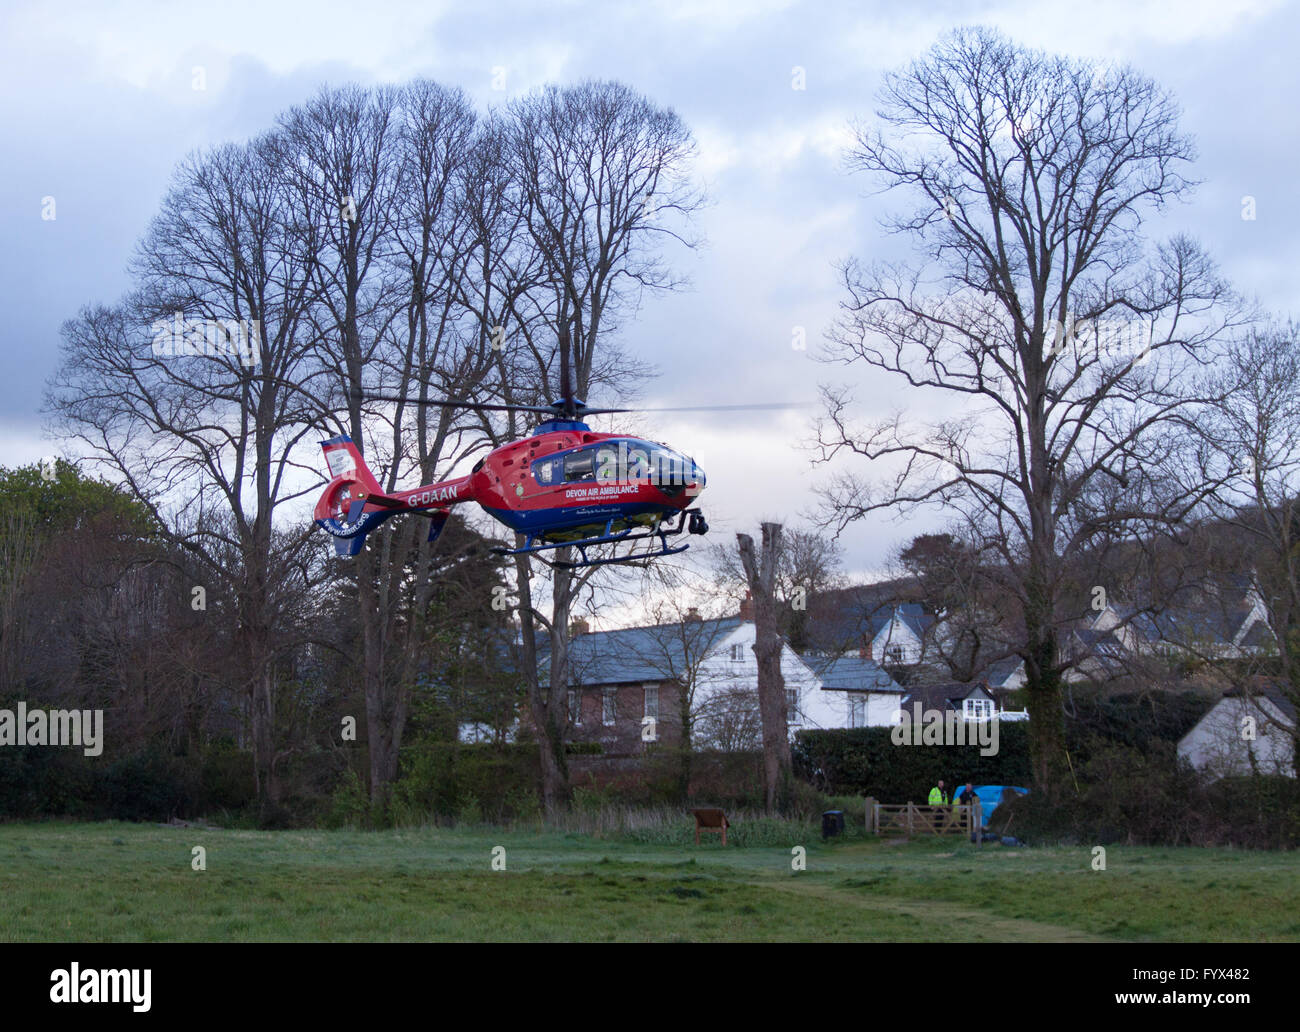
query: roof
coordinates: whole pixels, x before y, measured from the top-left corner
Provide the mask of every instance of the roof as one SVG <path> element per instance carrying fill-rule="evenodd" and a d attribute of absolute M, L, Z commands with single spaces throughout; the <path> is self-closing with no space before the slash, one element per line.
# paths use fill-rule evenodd
<path fill-rule="evenodd" d="M 1296 719 L 1296 706 L 1285 693 L 1282 685 L 1268 678 L 1255 677 L 1248 688 L 1234 688 L 1224 693 L 1227 698 L 1240 698 L 1261 697 L 1266 699 L 1278 708 L 1287 719 L 1294 723 Z"/>
<path fill-rule="evenodd" d="M 1252 607 L 1243 601 L 1226 604 L 1210 599 L 1202 599 L 1189 604 L 1173 604 L 1157 612 L 1137 612 L 1133 607 L 1117 605 L 1111 607 L 1115 614 L 1137 634 L 1150 643 L 1186 644 L 1232 642 L 1252 612 Z"/>
<path fill-rule="evenodd" d="M 976 682 L 984 682 L 993 686 L 1001 686 L 1023 666 L 1023 659 L 1017 655 L 1012 655 L 999 660 L 986 667 L 976 678 Z"/>
<path fill-rule="evenodd" d="M 606 631 L 585 632 L 570 639 L 570 684 L 583 686 L 663 681 L 680 678 L 688 674 L 691 667 L 742 623 L 738 616 L 718 619 L 679 622 Z M 549 638 L 540 638 L 538 643 L 539 667 L 547 670 L 549 658 Z"/>
<path fill-rule="evenodd" d="M 822 683 L 824 690 L 891 692 L 902 693 L 904 689 L 896 683 L 892 677 L 874 661 L 853 653 L 848 655 L 820 653 L 808 653 L 803 658 Z"/>
<path fill-rule="evenodd" d="M 1252 624 L 1240 643 L 1245 648 L 1265 648 L 1272 644 L 1274 640 L 1272 632 L 1265 620 L 1257 620 Z"/>
<path fill-rule="evenodd" d="M 917 597 L 918 586 L 907 579 L 852 587 L 820 594 L 809 604 L 806 636 L 814 649 L 832 652 L 853 648 L 880 634 L 897 612 L 898 618 L 922 641 L 935 622 L 935 617 L 918 602 L 909 600 Z"/>
<path fill-rule="evenodd" d="M 899 603 L 888 606 L 882 606 L 870 614 L 867 618 L 873 636 L 880 634 L 896 616 L 919 640 L 924 640 L 926 633 L 935 622 L 935 617 L 929 613 L 918 603 Z"/>
<path fill-rule="evenodd" d="M 904 707 L 920 701 L 925 709 L 942 710 L 950 707 L 958 710 L 964 700 L 977 692 L 992 696 L 989 692 L 987 685 L 980 681 L 970 682 L 949 682 L 915 687 L 901 700 Z"/>

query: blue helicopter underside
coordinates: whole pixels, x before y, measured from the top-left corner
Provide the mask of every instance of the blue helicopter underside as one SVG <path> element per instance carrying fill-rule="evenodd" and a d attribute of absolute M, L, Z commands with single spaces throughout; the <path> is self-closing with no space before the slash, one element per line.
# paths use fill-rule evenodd
<path fill-rule="evenodd" d="M 511 529 L 529 536 L 548 538 L 556 534 L 566 536 L 585 528 L 603 529 L 610 520 L 633 522 L 640 526 L 654 522 L 653 517 L 669 518 L 676 515 L 678 510 L 647 503 L 612 504 L 585 506 L 579 508 L 555 507 L 532 510 L 513 510 L 484 507 L 485 511 Z"/>
<path fill-rule="evenodd" d="M 539 554 L 538 558 L 554 566 L 576 567 L 635 561 L 680 553 L 690 547 L 685 544 L 671 546 L 667 539 L 684 531 L 689 515 L 691 534 L 706 533 L 707 527 L 697 509 L 683 511 L 645 503 L 625 503 L 573 508 L 553 508 L 520 512 L 486 508 L 488 512 L 505 525 L 525 535 L 525 544 L 521 548 L 496 550 L 503 555 L 533 555 L 571 546 L 581 558 L 577 561 L 551 562 Z M 599 545 L 637 542 L 646 539 L 658 539 L 649 551 L 592 557 L 586 549 Z M 669 527 L 673 517 L 677 517 L 676 524 Z"/>

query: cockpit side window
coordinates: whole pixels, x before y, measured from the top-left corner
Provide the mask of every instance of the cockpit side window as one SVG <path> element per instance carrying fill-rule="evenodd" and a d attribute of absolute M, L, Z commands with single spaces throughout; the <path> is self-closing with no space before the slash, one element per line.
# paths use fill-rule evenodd
<path fill-rule="evenodd" d="M 651 470 L 650 453 L 649 447 L 641 442 L 630 442 L 627 452 L 627 478 L 630 482 L 637 483 L 644 482 L 649 478 Z"/>
<path fill-rule="evenodd" d="M 595 471 L 595 452 L 589 448 L 568 453 L 564 460 L 564 473 L 566 482 L 573 482 L 594 479 Z"/>

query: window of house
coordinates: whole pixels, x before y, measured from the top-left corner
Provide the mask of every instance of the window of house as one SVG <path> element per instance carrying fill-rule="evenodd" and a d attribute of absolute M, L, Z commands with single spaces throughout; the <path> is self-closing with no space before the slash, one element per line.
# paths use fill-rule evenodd
<path fill-rule="evenodd" d="M 569 719 L 571 723 L 575 725 L 581 725 L 581 696 L 579 692 L 571 689 L 568 693 Z"/>
<path fill-rule="evenodd" d="M 849 716 L 849 725 L 854 728 L 859 727 L 864 727 L 866 724 L 866 699 L 859 696 L 850 697 Z"/>
<path fill-rule="evenodd" d="M 798 700 L 798 691 L 795 689 L 786 689 L 787 718 L 789 723 L 799 723 Z"/>
<path fill-rule="evenodd" d="M 975 720 L 980 721 L 989 719 L 992 715 L 992 702 L 986 699 L 965 699 L 964 704 L 964 715 L 966 720 Z"/>
<path fill-rule="evenodd" d="M 730 646 L 730 659 L 734 662 L 742 662 L 744 658 L 743 652 L 744 648 L 744 644 L 734 644 Z"/>
<path fill-rule="evenodd" d="M 900 645 L 888 645 L 885 650 L 886 663 L 897 664 L 902 664 L 906 662 L 906 650 L 904 646 Z"/>
<path fill-rule="evenodd" d="M 657 720 L 659 715 L 659 690 L 657 685 L 647 685 L 644 689 L 644 716 L 653 718 Z"/>
<path fill-rule="evenodd" d="M 616 719 L 616 689 L 612 688 L 605 688 L 602 693 L 602 723 L 606 725 L 611 725 L 615 723 Z"/>

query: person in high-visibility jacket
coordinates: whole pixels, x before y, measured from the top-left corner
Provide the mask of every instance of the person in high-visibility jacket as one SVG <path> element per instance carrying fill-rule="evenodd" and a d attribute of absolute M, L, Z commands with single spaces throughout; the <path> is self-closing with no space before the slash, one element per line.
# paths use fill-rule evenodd
<path fill-rule="evenodd" d="M 944 788 L 944 784 L 943 780 L 939 780 L 936 787 L 933 787 L 929 793 L 928 802 L 931 807 L 945 806 L 949 800 Z M 943 817 L 940 812 L 935 812 L 933 818 L 935 829 L 938 830 L 942 827 Z"/>

